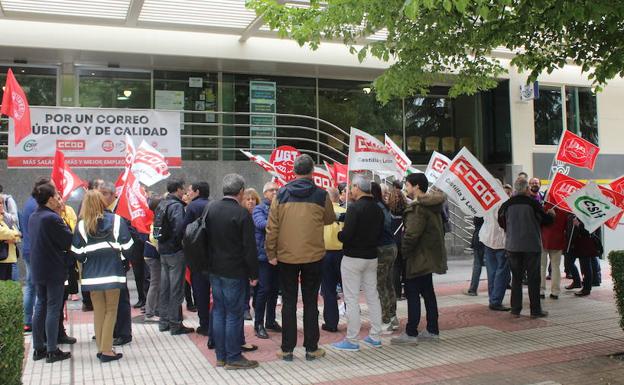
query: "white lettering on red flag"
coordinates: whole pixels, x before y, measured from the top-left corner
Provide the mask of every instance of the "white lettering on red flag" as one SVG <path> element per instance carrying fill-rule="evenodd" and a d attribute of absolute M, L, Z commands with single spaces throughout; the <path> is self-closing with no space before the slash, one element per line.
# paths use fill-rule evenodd
<path fill-rule="evenodd" d="M 279 146 L 272 151 L 269 161 L 273 166 L 277 172 L 285 182 L 289 182 L 295 179 L 295 175 L 293 170 L 294 164 L 295 159 L 302 154 L 297 149 L 291 146 Z"/>
<path fill-rule="evenodd" d="M 350 133 L 349 158 L 349 167 L 351 171 L 363 170 L 367 170 L 386 175 L 392 175 L 398 178 L 402 178 L 403 174 L 396 168 L 394 156 L 389 152 L 384 143 L 383 143 L 373 136 L 362 131 L 352 127 Z"/>
<path fill-rule="evenodd" d="M 405 175 L 407 171 L 410 167 L 412 162 L 409 158 L 394 141 L 392 141 L 390 137 L 386 133 L 385 138 L 385 145 L 387 149 L 393 156 L 395 160 L 395 164 L 398 170 L 404 175 Z"/>
<path fill-rule="evenodd" d="M 139 182 L 131 170 L 127 175 L 126 181 L 120 194 L 116 210 L 116 214 L 130 221 L 132 226 L 142 233 L 149 234 L 151 225 L 153 220 L 153 213 L 149 208 L 146 197 L 144 195 Z"/>
<path fill-rule="evenodd" d="M 572 212 L 571 209 L 565 201 L 567 197 L 579 189 L 585 187 L 584 183 L 575 179 L 558 172 L 556 173 L 548 190 L 545 199 L 546 201 L 556 206 L 565 211 Z"/>
<path fill-rule="evenodd" d="M 558 148 L 556 159 L 563 162 L 592 170 L 594 169 L 595 162 L 599 152 L 599 147 L 575 134 L 568 130 L 565 130 Z"/>
<path fill-rule="evenodd" d="M 157 150 L 144 140 L 137 148 L 131 170 L 139 181 L 147 186 L 150 186 L 170 176 L 169 169 L 164 156 Z"/>
<path fill-rule="evenodd" d="M 313 173 L 313 178 L 315 185 L 326 190 L 329 188 L 334 186 L 331 176 L 329 172 L 319 167 L 315 167 Z"/>

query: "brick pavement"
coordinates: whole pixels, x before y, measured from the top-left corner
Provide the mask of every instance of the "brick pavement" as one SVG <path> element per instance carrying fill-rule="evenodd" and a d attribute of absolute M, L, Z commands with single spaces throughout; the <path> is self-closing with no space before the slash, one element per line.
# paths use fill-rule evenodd
<path fill-rule="evenodd" d="M 467 287 L 467 281 L 443 276 L 436 277 L 436 288 L 440 310 L 440 342 L 424 342 L 411 347 L 389 345 L 389 336 L 384 336 L 384 346 L 380 350 L 363 347 L 359 353 L 333 351 L 328 345 L 342 338 L 346 327 L 343 321 L 337 334 L 321 331 L 321 344 L 328 352 L 326 359 L 310 362 L 305 361 L 303 347 L 296 348 L 294 363 L 278 361 L 274 355 L 280 344 L 280 334 L 270 333 L 270 340 L 260 340 L 254 337 L 252 323 L 246 322 L 247 341 L 261 346 L 259 351 L 247 354 L 247 358 L 260 360 L 261 365 L 258 369 L 238 372 L 215 368 L 214 353 L 206 348 L 206 338 L 198 335 L 176 336 L 158 332 L 156 325 L 133 323 L 133 342 L 121 348 L 125 358 L 117 362 L 102 364 L 95 358 L 96 348 L 91 339 L 93 333 L 92 314 L 78 311 L 78 303 L 70 303 L 68 330 L 79 342 L 71 347 L 73 359 L 53 364 L 31 361 L 30 336 L 25 337 L 27 355 L 23 379 L 25 384 L 195 384 L 203 383 L 232 384 L 311 384 L 315 383 L 366 384 L 516 384 L 520 385 L 597 384 L 624 384 L 624 362 L 606 356 L 624 350 L 624 333 L 619 327 L 608 271 L 604 271 L 603 286 L 594 290 L 589 297 L 577 298 L 565 290 L 558 301 L 545 299 L 544 306 L 550 313 L 548 318 L 533 320 L 526 316 L 514 319 L 508 313 L 494 312 L 487 310 L 487 295 L 482 290 L 477 297 L 466 297 L 460 291 Z M 470 274 L 469 266 L 461 262 L 450 262 L 452 271 L 465 270 L 466 280 Z M 185 312 L 185 324 L 198 327 L 197 314 Z M 403 325 L 407 314 L 405 301 L 399 301 L 397 310 Z M 365 336 L 368 328 L 366 304 L 361 302 Z M 485 290 L 487 282 L 482 280 L 480 289 Z M 303 337 L 300 330 L 299 347 Z M 298 315 L 301 329 L 301 310 Z"/>

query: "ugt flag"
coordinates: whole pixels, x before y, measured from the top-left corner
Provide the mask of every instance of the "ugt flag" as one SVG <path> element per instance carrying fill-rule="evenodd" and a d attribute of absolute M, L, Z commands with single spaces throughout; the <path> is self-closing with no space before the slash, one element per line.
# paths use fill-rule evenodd
<path fill-rule="evenodd" d="M 502 186 L 469 151 L 464 147 L 459 152 L 452 161 L 448 168 L 442 173 L 434 185 L 448 195 L 461 208 L 464 213 L 470 215 L 483 217 L 488 211 L 507 200 L 508 198 Z"/>
<path fill-rule="evenodd" d="M 618 193 L 614 191 L 602 186 L 598 186 L 600 190 L 611 202 L 611 203 L 620 208 L 624 209 L 624 195 Z M 617 225 L 618 226 L 621 219 L 624 214 L 624 210 L 608 220 L 605 224 L 608 227 L 613 230 L 617 229 Z"/>
<path fill-rule="evenodd" d="M 0 113 L 13 118 L 14 122 L 14 130 L 15 134 L 14 139 L 15 146 L 23 139 L 32 133 L 32 129 L 30 119 L 30 111 L 28 102 L 25 93 L 15 78 L 11 68 L 8 69 Z"/>
<path fill-rule="evenodd" d="M 555 159 L 579 167 L 587 168 L 593 171 L 596 159 L 599 152 L 599 147 L 584 139 L 568 130 L 564 130 L 558 149 Z"/>
<path fill-rule="evenodd" d="M 544 200 L 556 206 L 565 211 L 572 212 L 571 208 L 568 205 L 565 200 L 568 196 L 585 186 L 584 182 L 579 181 L 564 174 L 557 172 L 554 177 L 548 190 Z"/>
<path fill-rule="evenodd" d="M 451 163 L 450 159 L 444 155 L 434 150 L 431 157 L 426 169 L 425 174 L 427 178 L 430 183 L 435 183 L 442 174 L 448 167 Z"/>
<path fill-rule="evenodd" d="M 624 175 L 623 175 L 618 178 L 612 181 L 609 185 L 610 188 L 614 191 L 624 195 Z"/>
<path fill-rule="evenodd" d="M 153 213 L 149 208 L 147 200 L 142 191 L 138 180 L 131 170 L 127 175 L 126 181 L 118 200 L 116 211 L 117 214 L 131 222 L 132 226 L 142 233 L 146 234 L 150 234 L 150 227 L 153 221 Z"/>
<path fill-rule="evenodd" d="M 363 170 L 368 170 L 378 174 L 395 176 L 397 178 L 403 178 L 402 173 L 396 168 L 394 156 L 389 152 L 384 143 L 383 143 L 373 136 L 355 128 L 351 127 L 348 160 L 349 158 L 349 169 L 354 171 Z"/>
<path fill-rule="evenodd" d="M 258 165 L 271 175 L 273 176 L 273 181 L 282 187 L 286 182 L 282 178 L 273 165 L 267 161 L 262 156 L 253 154 L 250 152 L 242 150 L 239 150 L 253 162 Z"/>
<path fill-rule="evenodd" d="M 85 182 L 78 177 L 65 162 L 64 153 L 57 149 L 55 153 L 55 157 L 53 163 L 51 178 L 63 200 L 66 200 L 74 190 L 85 185 Z"/>
<path fill-rule="evenodd" d="M 385 145 L 388 150 L 395 160 L 395 164 L 398 170 L 404 175 L 405 175 L 410 167 L 412 162 L 396 143 L 393 142 L 389 136 L 385 133 Z"/>
<path fill-rule="evenodd" d="M 573 214 L 584 224 L 585 228 L 589 233 L 593 232 L 608 220 L 623 210 L 610 202 L 610 199 L 603 194 L 595 183 L 590 181 L 587 185 L 568 196 L 565 201 L 571 209 Z"/>
<path fill-rule="evenodd" d="M 170 176 L 169 169 L 164 156 L 152 146 L 143 140 L 137 149 L 134 158 L 131 170 L 139 181 L 147 186 L 150 186 Z"/>
<path fill-rule="evenodd" d="M 285 182 L 289 182 L 295 179 L 294 168 L 294 160 L 302 154 L 295 148 L 291 146 L 279 146 L 272 151 L 269 161 L 273 166 L 275 170 Z"/>

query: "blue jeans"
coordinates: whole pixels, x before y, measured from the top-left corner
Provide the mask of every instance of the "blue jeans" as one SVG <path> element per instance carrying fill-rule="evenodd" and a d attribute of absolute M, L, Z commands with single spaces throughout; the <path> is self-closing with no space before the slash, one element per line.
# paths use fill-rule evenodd
<path fill-rule="evenodd" d="M 25 258 L 24 260 L 26 269 L 26 276 L 24 289 L 23 294 L 24 320 L 24 324 L 30 326 L 32 325 L 32 321 L 35 302 L 36 295 L 35 290 L 31 277 L 31 273 L 30 260 Z"/>
<path fill-rule="evenodd" d="M 337 328 L 339 320 L 339 313 L 337 299 L 337 284 L 341 282 L 341 263 L 343 255 L 343 250 L 333 251 L 327 250 L 322 263 L 322 276 L 321 287 L 324 305 L 323 310 L 323 318 L 327 327 L 333 329 Z"/>
<path fill-rule="evenodd" d="M 161 254 L 160 260 L 161 262 L 161 274 L 159 300 L 159 313 L 160 319 L 159 323 L 164 326 L 170 326 L 172 331 L 181 327 L 182 321 L 181 306 L 184 300 L 184 288 L 185 282 L 184 278 L 185 272 L 185 265 L 183 251 L 179 251 L 174 254 Z"/>
<path fill-rule="evenodd" d="M 427 325 L 426 328 L 429 333 L 439 335 L 438 312 L 437 301 L 433 285 L 432 274 L 430 273 L 425 275 L 405 280 L 405 288 L 408 306 L 408 320 L 406 326 L 406 334 L 414 337 L 418 336 L 418 327 L 421 316 L 421 304 L 420 297 L 422 296 L 425 305 Z"/>
<path fill-rule="evenodd" d="M 468 291 L 476 293 L 478 289 L 481 274 L 484 263 L 484 247 L 481 243 L 480 245 L 474 248 L 474 256 L 473 267 L 470 286 Z"/>
<path fill-rule="evenodd" d="M 276 324 L 276 307 L 279 287 L 279 283 L 277 267 L 270 264 L 266 261 L 259 261 L 259 280 L 255 291 L 257 295 L 255 301 L 255 321 L 254 326 L 272 326 Z"/>
<path fill-rule="evenodd" d="M 18 265 L 17 263 L 13 263 L 12 266 L 12 271 L 11 280 L 16 281 L 16 282 L 19 281 L 19 270 Z"/>
<path fill-rule="evenodd" d="M 485 246 L 484 253 L 486 267 L 487 271 L 489 303 L 491 305 L 501 305 L 508 285 L 510 280 L 510 269 L 504 248 L 496 250 Z"/>
<path fill-rule="evenodd" d="M 242 342 L 240 337 L 243 326 L 244 318 L 245 286 L 249 285 L 248 280 L 242 278 L 236 279 L 228 278 L 220 276 L 214 274 L 210 274 L 210 281 L 212 288 L 213 302 L 214 300 L 211 324 L 215 347 L 217 360 L 228 362 L 234 362 L 241 359 L 241 348 Z"/>
<path fill-rule="evenodd" d="M 64 282 L 57 283 L 36 284 L 37 299 L 33 319 L 33 348 L 36 350 L 42 350 L 46 348 L 48 352 L 53 352 L 57 350 L 57 343 L 59 324 L 59 320 L 64 300 Z"/>
<path fill-rule="evenodd" d="M 195 298 L 196 298 L 195 304 L 198 312 L 199 324 L 202 329 L 209 330 L 210 310 L 210 281 L 207 273 L 199 272 L 191 272 L 191 284 Z"/>

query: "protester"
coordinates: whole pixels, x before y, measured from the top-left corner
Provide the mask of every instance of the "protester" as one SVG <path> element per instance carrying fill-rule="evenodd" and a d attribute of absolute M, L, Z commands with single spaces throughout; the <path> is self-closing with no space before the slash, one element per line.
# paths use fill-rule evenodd
<path fill-rule="evenodd" d="M 298 283 L 301 282 L 301 290 L 304 309 L 304 345 L 306 349 L 306 360 L 313 360 L 325 356 L 325 351 L 318 347 L 319 335 L 317 299 L 322 275 L 322 259 L 325 253 L 323 234 L 324 226 L 335 222 L 335 215 L 332 203 L 325 191 L 315 185 L 312 178 L 314 163 L 310 155 L 302 154 L 294 160 L 294 173 L 297 178 L 279 190 L 270 210 L 265 245 L 269 262 L 275 265 L 279 262 L 279 275 L 282 292 L 282 339 L 281 350 L 277 352 L 278 357 L 286 361 L 292 361 L 297 339 L 297 307 Z"/>
<path fill-rule="evenodd" d="M 540 293 L 540 298 L 545 299 L 547 269 L 549 266 L 551 282 L 550 298 L 555 300 L 559 298 L 561 287 L 561 257 L 567 245 L 565 234 L 568 214 L 555 206 L 555 219 L 552 225 L 542 227 L 541 276 Z M 545 209 L 553 208 L 553 204 L 545 203 Z"/>
<path fill-rule="evenodd" d="M 498 223 L 499 206 L 488 211 L 485 216 L 483 224 L 478 234 L 484 248 L 484 258 L 487 272 L 489 305 L 489 310 L 500 311 L 509 311 L 510 308 L 502 304 L 503 299 L 510 280 L 510 269 L 508 260 L 505 254 L 505 233 Z M 502 187 L 510 197 L 513 189 L 507 184 Z"/>
<path fill-rule="evenodd" d="M 582 289 L 574 294 L 580 297 L 587 296 L 591 294 L 592 285 L 594 280 L 592 264 L 592 259 L 603 252 L 598 230 L 593 233 L 588 232 L 583 224 L 574 215 L 569 215 L 566 226 L 566 240 L 568 245 L 566 254 L 573 258 L 578 258 L 583 276 L 582 285 Z M 580 280 L 580 277 L 575 277 L 575 280 Z"/>
<path fill-rule="evenodd" d="M 118 216 L 106 211 L 106 204 L 101 193 L 95 189 L 86 193 L 83 200 L 81 218 L 74 233 L 71 250 L 74 257 L 82 263 L 82 284 L 85 291 L 89 291 L 94 308 L 94 322 L 96 342 L 98 349 L 97 357 L 102 362 L 108 362 L 120 359 L 123 353 L 116 353 L 113 349 L 113 334 L 115 326 L 121 289 L 126 287 L 126 274 L 122 261 L 122 253 L 129 259 L 133 242 L 125 222 Z"/>
<path fill-rule="evenodd" d="M 344 215 L 346 211 L 340 204 L 339 200 L 340 194 L 336 188 L 330 187 L 327 191 L 337 217 L 332 224 L 324 226 L 324 241 L 326 252 L 322 262 L 322 271 L 321 290 L 324 304 L 323 309 L 323 316 L 324 322 L 321 327 L 324 330 L 330 332 L 338 332 L 339 312 L 337 297 L 337 285 L 342 283 L 340 270 L 343 253 L 343 244 L 338 239 L 338 234 L 342 229 L 344 225 Z"/>
<path fill-rule="evenodd" d="M 16 227 L 19 228 L 21 227 L 21 224 L 17 205 L 13 197 L 9 194 L 4 193 L 3 185 L 0 185 L 0 200 L 2 201 L 4 208 L 4 214 L 5 218 L 9 218 L 8 220 L 13 222 Z M 27 223 L 23 225 L 27 225 Z"/>
<path fill-rule="evenodd" d="M 392 226 L 392 218 L 390 210 L 384 200 L 381 186 L 375 182 L 371 183 L 371 193 L 376 203 L 382 210 L 384 217 L 384 223 L 382 235 L 377 250 L 378 259 L 377 276 L 377 288 L 381 305 L 382 313 L 382 333 L 387 334 L 399 329 L 399 321 L 396 315 L 396 308 L 397 304 L 396 295 L 393 284 L 393 270 L 394 264 L 397 254 L 397 247 L 394 238 Z"/>
<path fill-rule="evenodd" d="M 530 188 L 529 192 L 529 196 L 538 202 L 538 203 L 543 204 L 544 202 L 544 196 L 540 191 L 541 186 L 541 182 L 539 178 L 535 177 L 534 177 L 529 180 L 529 188 Z"/>
<path fill-rule="evenodd" d="M 258 338 L 265 339 L 270 338 L 266 329 L 281 333 L 282 329 L 276 320 L 276 309 L 279 286 L 279 281 L 277 267 L 269 263 L 265 249 L 266 227 L 271 203 L 275 196 L 279 186 L 272 182 L 266 182 L 263 188 L 263 201 L 253 209 L 253 219 L 255 227 L 255 236 L 259 265 L 259 274 L 258 284 L 256 287 L 256 295 L 254 313 L 255 318 L 254 327 L 255 333 Z"/>
<path fill-rule="evenodd" d="M 82 306 L 82 311 L 87 312 L 93 310 L 92 302 L 90 298 L 90 293 L 82 290 L 81 291 L 83 305 Z M 92 190 L 98 190 L 104 183 L 104 179 L 96 178 L 89 181 L 87 185 L 87 191 Z M 78 211 L 80 214 L 81 210 L 81 206 L 80 204 Z"/>
<path fill-rule="evenodd" d="M 214 304 L 212 323 L 216 350 L 217 366 L 223 366 L 227 369 L 250 369 L 258 366 L 258 362 L 246 359 L 241 353 L 243 320 L 245 293 L 244 289 L 246 285 L 256 286 L 258 275 L 258 263 L 253 221 L 247 210 L 240 206 L 244 193 L 244 179 L 238 174 L 227 174 L 223 180 L 223 199 L 210 204 L 206 220 L 206 225 L 210 238 L 207 252 L 211 260 L 210 280 Z"/>
<path fill-rule="evenodd" d="M 471 246 L 473 250 L 473 267 L 469 289 L 463 292 L 465 295 L 472 296 L 477 296 L 478 288 L 480 281 L 481 272 L 484 265 L 484 244 L 480 241 L 479 232 L 484 222 L 483 218 L 475 216 L 473 220 L 474 229 L 471 241 Z"/>
<path fill-rule="evenodd" d="M 388 199 L 388 204 L 392 217 L 392 231 L 397 248 L 397 257 L 395 258 L 394 271 L 394 287 L 397 300 L 405 300 L 403 289 L 405 278 L 405 266 L 401 250 L 401 243 L 403 232 L 403 213 L 407 205 L 407 201 L 402 190 L 403 186 L 401 182 L 394 180 L 392 189 L 390 189 Z"/>
<path fill-rule="evenodd" d="M 447 197 L 441 192 L 428 192 L 428 181 L 424 173 L 415 173 L 407 176 L 406 181 L 406 190 L 409 197 L 413 199 L 404 212 L 404 224 L 405 230 L 402 242 L 402 251 L 406 264 L 406 279 L 405 286 L 408 304 L 408 320 L 404 332 L 400 336 L 391 339 L 391 344 L 418 344 L 418 337 L 424 339 L 439 339 L 438 313 L 437 302 L 432 279 L 432 273 L 444 274 L 447 270 L 446 250 L 444 240 L 444 231 L 441 214 L 443 204 Z M 420 299 L 421 295 L 425 303 L 427 324 L 426 329 L 419 334 L 418 330 L 421 314 Z"/>
<path fill-rule="evenodd" d="M 519 317 L 522 309 L 522 279 L 527 273 L 531 318 L 546 317 L 548 313 L 542 309 L 539 295 L 540 279 L 540 262 L 542 246 L 541 235 L 541 226 L 553 223 L 555 212 L 551 209 L 546 213 L 540 204 L 530 193 L 528 181 L 523 178 L 518 178 L 514 184 L 514 195 L 500 207 L 498 217 L 499 225 L 506 231 L 505 246 L 512 273 L 511 310 L 512 315 Z"/>
<path fill-rule="evenodd" d="M 144 254 L 145 262 L 149 270 L 150 281 L 146 299 L 144 321 L 147 322 L 159 322 L 158 310 L 159 306 L 159 298 L 161 271 L 160 256 L 157 247 L 157 242 L 153 237 L 153 232 L 150 232 L 148 240 L 145 244 L 144 249 Z M 149 202 L 149 208 L 152 212 L 156 210 L 161 200 L 160 198 L 152 198 Z"/>
<path fill-rule="evenodd" d="M 207 271 L 203 271 L 190 260 L 189 266 L 191 273 L 191 284 L 194 296 L 196 300 L 195 305 L 197 309 L 199 321 L 199 327 L 195 330 L 199 334 L 205 336 L 209 336 L 210 314 L 210 283 L 209 276 Z M 198 181 L 191 184 L 188 189 L 188 194 L 190 201 L 186 208 L 183 227 L 186 228 L 191 223 L 200 218 L 209 202 L 210 188 L 208 183 L 204 181 Z"/>
<path fill-rule="evenodd" d="M 180 308 L 184 299 L 184 288 L 185 262 L 181 243 L 184 232 L 184 203 L 182 199 L 185 191 L 183 180 L 173 179 L 167 183 L 168 196 L 159 205 L 156 216 L 162 216 L 162 226 L 158 230 L 158 245 L 161 263 L 161 276 L 159 300 L 159 328 L 161 332 L 169 331 L 173 335 L 187 334 L 194 332 L 193 328 L 186 327 L 182 323 L 182 316 Z"/>
<path fill-rule="evenodd" d="M 67 268 L 67 279 L 65 282 L 63 300 L 59 316 L 59 326 L 57 344 L 73 344 L 77 342 L 76 338 L 68 336 L 63 322 L 64 318 L 64 309 L 66 306 L 66 302 L 70 295 L 78 293 L 78 284 L 79 274 L 78 263 L 74 260 L 69 260 Z M 61 200 L 61 208 L 59 212 L 61 217 L 68 227 L 73 232 L 77 222 L 77 217 L 75 212 L 71 206 L 65 204 L 65 202 Z"/>
<path fill-rule="evenodd" d="M 13 267 L 17 262 L 17 244 L 20 240 L 21 235 L 15 222 L 13 216 L 5 212 L 5 200 L 0 198 L 0 280 L 12 280 Z"/>
<path fill-rule="evenodd" d="M 339 194 L 339 206 L 341 207 L 345 207 L 347 200 L 347 184 L 344 182 L 340 182 L 337 186 Z"/>
<path fill-rule="evenodd" d="M 242 199 L 241 203 L 248 211 L 252 216 L 255 207 L 261 202 L 260 196 L 254 188 L 247 188 L 244 192 L 243 201 Z M 245 310 L 244 317 L 245 320 L 252 320 L 251 312 L 251 308 L 249 302 L 252 296 L 252 288 L 247 285 L 246 292 Z M 255 301 L 255 293 L 254 291 L 252 306 Z"/>
<path fill-rule="evenodd" d="M 46 362 L 50 363 L 71 358 L 71 352 L 64 352 L 57 348 L 59 317 L 63 301 L 64 283 L 67 277 L 67 271 L 68 259 L 67 252 L 70 248 L 72 239 L 72 233 L 59 215 L 62 204 L 60 195 L 51 183 L 45 183 L 34 187 L 33 195 L 38 205 L 37 210 L 31 215 L 29 222 L 32 280 L 35 286 L 37 297 L 33 320 L 33 359 L 38 360 L 46 358 Z"/>
<path fill-rule="evenodd" d="M 372 347 L 377 348 L 382 346 L 381 338 L 381 324 L 382 320 L 381 307 L 377 285 L 378 253 L 378 247 L 383 236 L 384 228 L 384 214 L 371 193 L 371 180 L 361 175 L 355 175 L 352 180 L 350 188 L 350 195 L 355 201 L 348 205 L 343 230 L 338 233 L 338 238 L 343 244 L 344 254 L 341 265 L 342 287 L 346 306 L 347 332 L 345 339 L 339 342 L 333 343 L 332 347 L 339 350 L 352 351 L 359 351 L 358 335 L 361 327 L 359 300 L 360 288 L 364 292 L 368 306 L 371 328 L 368 336 L 364 338 L 363 342 Z"/>

